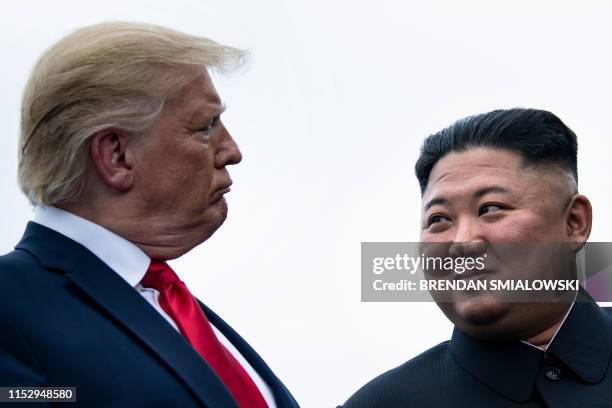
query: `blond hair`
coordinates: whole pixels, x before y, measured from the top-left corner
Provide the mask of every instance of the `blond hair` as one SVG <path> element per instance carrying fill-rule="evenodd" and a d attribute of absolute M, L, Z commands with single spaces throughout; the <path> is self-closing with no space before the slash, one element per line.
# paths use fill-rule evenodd
<path fill-rule="evenodd" d="M 121 129 L 137 137 L 153 125 L 167 100 L 184 88 L 207 68 L 225 72 L 236 68 L 242 64 L 245 53 L 237 49 L 221 45 L 207 38 L 193 36 L 159 26 L 137 23 L 114 22 L 98 24 L 80 29 L 65 37 L 45 51 L 35 65 L 25 88 L 22 101 L 19 151 L 18 182 L 23 192 L 34 205 L 54 205 L 78 199 L 85 189 L 85 175 L 89 157 L 88 148 L 90 137 L 98 131 L 109 128 Z"/>

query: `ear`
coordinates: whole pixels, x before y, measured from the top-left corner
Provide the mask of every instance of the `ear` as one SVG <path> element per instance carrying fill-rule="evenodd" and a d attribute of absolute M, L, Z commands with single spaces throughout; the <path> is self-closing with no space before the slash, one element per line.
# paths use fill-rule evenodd
<path fill-rule="evenodd" d="M 134 178 L 133 166 L 134 164 L 134 157 L 129 144 L 131 138 L 123 131 L 116 129 L 105 129 L 95 133 L 92 137 L 90 143 L 90 156 L 101 180 L 108 186 L 114 189 L 122 191 L 128 190 L 133 186 Z"/>
<path fill-rule="evenodd" d="M 566 217 L 566 222 L 568 241 L 574 243 L 576 251 L 580 250 L 590 235 L 592 224 L 592 208 L 588 198 L 580 194 L 575 194 L 568 205 Z"/>

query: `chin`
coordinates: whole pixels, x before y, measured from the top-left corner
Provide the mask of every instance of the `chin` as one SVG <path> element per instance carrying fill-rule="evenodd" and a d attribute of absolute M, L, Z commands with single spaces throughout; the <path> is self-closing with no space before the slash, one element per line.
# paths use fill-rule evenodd
<path fill-rule="evenodd" d="M 455 303 L 455 312 L 461 319 L 471 324 L 480 325 L 485 325 L 494 323 L 505 314 L 507 309 L 506 305 L 490 296 L 480 297 L 462 300 Z"/>
<path fill-rule="evenodd" d="M 217 230 L 225 221 L 228 215 L 228 207 L 227 202 L 223 196 L 215 205 L 215 224 L 213 232 Z"/>
<path fill-rule="evenodd" d="M 228 208 L 226 200 L 222 198 L 216 202 L 204 211 L 204 218 L 205 222 L 202 225 L 202 232 L 200 235 L 201 239 L 198 244 L 202 243 L 213 235 L 221 226 L 225 221 L 227 217 L 228 213 Z"/>
<path fill-rule="evenodd" d="M 489 295 L 483 295 L 474 297 L 458 299 L 451 303 L 439 304 L 440 307 L 449 320 L 462 331 L 472 336 L 485 339 L 498 338 L 501 333 L 498 333 L 499 329 L 503 326 L 502 322 L 510 310 L 510 305 L 500 301 L 493 296 Z"/>

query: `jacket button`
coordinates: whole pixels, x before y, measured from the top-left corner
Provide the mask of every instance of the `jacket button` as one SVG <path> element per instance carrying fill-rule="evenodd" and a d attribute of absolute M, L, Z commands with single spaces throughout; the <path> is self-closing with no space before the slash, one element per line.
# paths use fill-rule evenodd
<path fill-rule="evenodd" d="M 552 381 L 556 381 L 560 380 L 562 376 L 562 372 L 559 368 L 555 367 L 549 367 L 547 368 L 546 369 L 545 374 L 548 379 Z"/>

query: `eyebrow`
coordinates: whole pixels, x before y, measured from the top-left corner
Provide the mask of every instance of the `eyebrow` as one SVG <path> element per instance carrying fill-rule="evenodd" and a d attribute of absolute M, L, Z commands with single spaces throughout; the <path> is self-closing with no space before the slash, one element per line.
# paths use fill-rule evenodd
<path fill-rule="evenodd" d="M 201 121 L 203 117 L 210 118 L 208 117 L 220 115 L 228 108 L 224 102 L 219 101 L 218 103 L 214 103 L 210 105 L 207 105 L 204 107 L 197 108 L 192 114 L 189 120 L 189 123 L 195 123 Z"/>
<path fill-rule="evenodd" d="M 500 186 L 490 186 L 481 189 L 473 193 L 472 197 L 476 198 L 480 198 L 487 194 L 492 193 L 507 194 L 511 193 L 511 190 Z M 448 200 L 444 198 L 440 197 L 441 198 L 435 198 L 429 201 L 424 207 L 424 211 L 427 211 L 431 207 L 435 205 L 441 205 L 448 204 Z"/>
<path fill-rule="evenodd" d="M 431 200 L 425 205 L 424 210 L 425 211 L 426 211 L 431 207 L 435 205 L 441 205 L 448 204 L 448 200 L 447 200 L 443 198 L 436 198 Z"/>
<path fill-rule="evenodd" d="M 492 193 L 508 194 L 512 191 L 508 189 L 500 186 L 490 186 L 477 191 L 473 195 L 474 198 L 479 198 L 487 194 Z"/>

